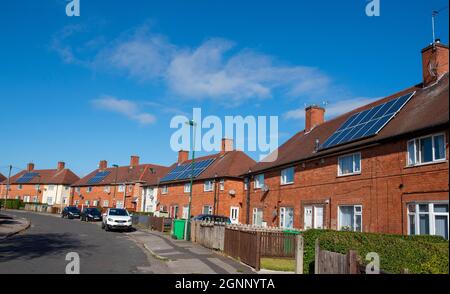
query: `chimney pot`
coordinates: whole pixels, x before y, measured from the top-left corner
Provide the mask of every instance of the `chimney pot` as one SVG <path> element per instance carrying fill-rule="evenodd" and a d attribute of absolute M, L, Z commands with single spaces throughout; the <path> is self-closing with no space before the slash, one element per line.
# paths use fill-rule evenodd
<path fill-rule="evenodd" d="M 441 43 L 438 38 L 435 42 L 422 50 L 422 62 L 423 84 L 425 87 L 437 81 L 441 76 L 449 71 L 449 50 L 448 46 Z"/>
<path fill-rule="evenodd" d="M 60 171 L 65 169 L 65 162 L 58 162 L 57 166 L 57 170 Z"/>
<path fill-rule="evenodd" d="M 138 156 L 131 156 L 130 165 L 131 167 L 135 167 L 139 165 L 140 157 Z"/>
<path fill-rule="evenodd" d="M 233 139 L 231 139 L 223 138 L 222 140 L 221 153 L 223 154 L 227 152 L 234 151 L 234 144 Z"/>
<path fill-rule="evenodd" d="M 315 127 L 323 123 L 325 120 L 324 115 L 325 117 L 325 109 L 321 107 L 315 105 L 311 105 L 305 109 L 305 131 L 308 132 L 312 130 Z"/>
<path fill-rule="evenodd" d="M 29 172 L 34 170 L 35 166 L 34 163 L 28 163 L 27 167 L 27 171 L 29 171 Z"/>
<path fill-rule="evenodd" d="M 99 168 L 100 170 L 104 170 L 107 169 L 108 165 L 107 161 L 105 160 L 101 160 L 99 164 Z"/>
<path fill-rule="evenodd" d="M 187 151 L 180 150 L 178 156 L 178 162 L 179 164 L 184 162 L 188 160 L 189 156 L 189 152 Z"/>

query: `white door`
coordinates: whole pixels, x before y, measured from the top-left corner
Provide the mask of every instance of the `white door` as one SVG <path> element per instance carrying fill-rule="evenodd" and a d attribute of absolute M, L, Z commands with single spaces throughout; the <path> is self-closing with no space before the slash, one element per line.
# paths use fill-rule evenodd
<path fill-rule="evenodd" d="M 312 227 L 312 215 L 313 207 L 311 206 L 306 206 L 304 209 L 304 229 L 311 229 Z"/>
<path fill-rule="evenodd" d="M 230 218 L 232 223 L 234 224 L 238 224 L 239 222 L 239 207 L 231 207 L 230 212 Z"/>
<path fill-rule="evenodd" d="M 314 228 L 317 229 L 323 229 L 323 224 L 324 208 L 321 206 L 318 206 L 314 207 Z"/>

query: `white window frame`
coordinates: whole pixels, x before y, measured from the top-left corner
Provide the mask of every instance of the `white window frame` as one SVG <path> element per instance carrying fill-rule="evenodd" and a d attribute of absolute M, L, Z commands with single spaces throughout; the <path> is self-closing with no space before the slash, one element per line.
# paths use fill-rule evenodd
<path fill-rule="evenodd" d="M 236 206 L 231 206 L 230 209 L 230 219 L 233 224 L 239 224 L 239 218 L 240 208 Z"/>
<path fill-rule="evenodd" d="M 295 167 L 291 167 L 281 170 L 281 172 L 280 181 L 281 185 L 286 185 L 293 184 L 295 180 Z M 287 181 L 287 175 L 289 171 L 292 171 L 292 181 Z"/>
<path fill-rule="evenodd" d="M 168 190 L 169 190 L 167 185 L 163 185 L 161 188 L 161 194 L 168 194 Z"/>
<path fill-rule="evenodd" d="M 97 207 L 99 203 L 99 201 L 98 200 L 94 200 L 92 205 L 95 207 Z"/>
<path fill-rule="evenodd" d="M 185 183 L 184 186 L 184 193 L 190 193 L 191 188 L 191 184 L 189 183 Z"/>
<path fill-rule="evenodd" d="M 188 205 L 184 205 L 183 207 L 182 214 L 182 219 L 187 219 L 189 218 L 188 214 L 189 216 L 189 207 Z"/>
<path fill-rule="evenodd" d="M 86 187 L 86 193 L 90 193 L 94 190 L 93 189 L 92 187 Z"/>
<path fill-rule="evenodd" d="M 81 188 L 80 187 L 76 187 L 75 190 L 76 193 L 80 193 L 81 192 Z"/>
<path fill-rule="evenodd" d="M 17 190 L 22 190 L 23 189 L 23 185 L 21 184 L 19 184 L 17 188 Z"/>
<path fill-rule="evenodd" d="M 123 209 L 125 208 L 124 203 L 124 201 L 118 200 L 120 201 L 116 201 L 116 208 L 119 209 Z M 120 203 L 121 205 L 118 204 Z"/>
<path fill-rule="evenodd" d="M 55 189 L 55 185 L 48 185 L 47 187 L 48 191 L 54 191 Z"/>
<path fill-rule="evenodd" d="M 90 200 L 85 200 L 85 204 L 86 206 L 90 206 Z"/>
<path fill-rule="evenodd" d="M 362 166 L 362 159 L 361 152 L 357 152 L 353 153 L 344 155 L 338 157 L 338 175 L 339 177 L 344 176 L 358 175 L 361 174 Z M 341 159 L 346 158 L 351 156 L 352 158 L 352 163 L 353 167 L 352 169 L 353 171 L 349 173 L 343 173 L 341 169 L 341 165 L 340 163 Z M 356 171 L 356 163 L 355 156 L 358 155 L 359 155 L 359 169 L 360 170 Z"/>
<path fill-rule="evenodd" d="M 110 186 L 104 186 L 104 190 L 103 188 L 104 192 L 109 193 L 110 193 L 111 189 L 110 190 Z"/>
<path fill-rule="evenodd" d="M 408 235 L 412 235 L 410 225 L 410 216 L 414 216 L 415 226 L 415 235 L 426 235 L 420 233 L 420 215 L 427 214 L 429 218 L 428 223 L 429 221 L 429 229 L 430 235 L 436 235 L 435 216 L 447 216 L 447 229 L 449 229 L 449 212 L 434 212 L 434 205 L 445 205 L 449 206 L 449 201 L 437 201 L 429 202 L 425 201 L 423 202 L 417 202 L 407 203 L 406 208 L 407 206 L 407 227 Z M 421 205 L 428 205 L 428 212 L 420 212 L 419 207 Z M 415 205 L 415 212 L 410 212 L 410 205 Z M 446 233 L 449 235 L 449 232 Z"/>
<path fill-rule="evenodd" d="M 212 192 L 214 189 L 214 182 L 211 180 L 206 180 L 204 183 L 204 192 Z"/>
<path fill-rule="evenodd" d="M 208 215 L 212 215 L 213 213 L 213 207 L 210 205 L 203 205 L 202 208 L 202 214 L 206 214 L 204 212 L 205 212 L 205 208 L 208 207 L 208 213 L 207 213 Z"/>
<path fill-rule="evenodd" d="M 254 189 L 260 189 L 264 187 L 265 183 L 265 178 L 264 174 L 257 174 L 259 175 L 255 175 L 254 180 Z"/>
<path fill-rule="evenodd" d="M 103 205 L 101 206 L 105 207 L 109 207 L 109 200 L 103 200 L 103 204 L 102 202 Z"/>
<path fill-rule="evenodd" d="M 255 207 L 257 208 L 253 208 L 252 223 L 254 225 L 258 226 L 262 226 L 262 224 L 264 221 L 264 212 L 263 208 Z M 262 212 L 261 219 L 261 224 L 257 224 L 257 220 L 256 219 L 258 215 L 259 210 L 260 211 Z"/>
<path fill-rule="evenodd" d="M 121 184 L 123 185 L 118 185 L 118 192 L 121 193 L 125 192 L 125 185 Z"/>
<path fill-rule="evenodd" d="M 47 196 L 47 204 L 49 205 L 53 205 L 54 203 L 54 201 L 53 196 Z"/>
<path fill-rule="evenodd" d="M 437 133 L 418 137 L 407 141 L 406 150 L 406 166 L 409 167 L 419 166 L 438 163 L 444 162 L 447 160 L 446 143 L 446 133 Z M 421 162 L 421 148 L 420 143 L 422 139 L 431 138 L 432 144 L 432 161 L 428 162 Z M 444 147 L 444 158 L 440 159 L 435 159 L 435 141 L 434 137 L 443 136 Z M 410 163 L 410 158 L 409 147 L 410 142 L 414 144 L 414 163 Z"/>
<path fill-rule="evenodd" d="M 292 207 L 280 207 L 280 213 L 279 224 L 280 228 L 291 229 L 295 228 L 294 227 L 295 215 L 295 209 Z M 287 212 L 288 210 L 292 210 L 293 214 L 292 225 L 292 227 L 287 227 L 286 224 L 286 220 Z"/>
<path fill-rule="evenodd" d="M 225 179 L 221 179 L 219 183 L 219 189 L 220 191 L 224 191 L 225 189 Z"/>
<path fill-rule="evenodd" d="M 342 231 L 341 224 L 341 208 L 344 207 L 353 207 L 353 230 L 351 231 L 355 231 L 356 225 L 356 216 L 361 216 L 361 223 L 360 228 L 361 226 L 361 231 L 359 232 L 363 232 L 363 206 L 358 204 L 357 205 L 353 205 L 349 204 L 350 205 L 339 205 L 338 208 L 338 231 Z M 356 207 L 360 208 L 360 210 L 361 211 L 357 212 Z"/>

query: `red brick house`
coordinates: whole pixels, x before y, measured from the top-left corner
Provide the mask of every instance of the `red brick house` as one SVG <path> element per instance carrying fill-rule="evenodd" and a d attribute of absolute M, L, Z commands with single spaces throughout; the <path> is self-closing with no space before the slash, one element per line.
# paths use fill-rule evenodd
<path fill-rule="evenodd" d="M 7 179 L 4 175 L 0 173 L 0 183 L 6 180 Z"/>
<path fill-rule="evenodd" d="M 155 173 L 160 173 L 168 168 L 167 167 L 151 164 L 139 164 L 139 156 L 131 156 L 130 165 L 126 166 L 118 166 L 108 167 L 108 163 L 104 160 L 100 161 L 98 168 L 72 185 L 72 204 L 81 207 L 99 207 L 103 208 L 114 207 L 121 208 L 125 207 L 131 211 L 137 211 L 142 192 L 142 185 Z"/>
<path fill-rule="evenodd" d="M 69 169 L 65 169 L 65 162 L 58 162 L 56 169 L 44 169 L 36 170 L 34 163 L 29 163 L 26 170 L 22 171 L 17 174 L 12 176 L 10 180 L 10 187 L 8 193 L 8 199 L 19 199 L 27 203 L 45 203 L 49 205 L 63 206 L 69 203 L 70 189 L 70 185 L 79 180 L 79 177 Z M 7 180 L 2 181 L 2 199 L 4 199 L 6 195 Z"/>
<path fill-rule="evenodd" d="M 401 234 L 426 234 L 441 235 L 448 239 L 449 173 L 449 98 L 448 47 L 436 42 L 423 50 L 423 82 L 385 98 L 354 110 L 328 121 L 324 119 L 325 109 L 315 106 L 307 107 L 305 130 L 299 132 L 278 149 L 278 158 L 273 162 L 261 162 L 252 167 L 247 177 L 252 183 L 247 195 L 246 222 L 259 225 L 273 225 L 288 228 L 320 228 Z"/>
<path fill-rule="evenodd" d="M 256 163 L 256 162 L 243 152 L 233 150 L 233 140 L 222 139 L 222 151 L 216 154 L 201 157 L 195 159 L 194 183 L 192 189 L 192 197 L 191 216 L 196 216 L 202 214 L 214 214 L 218 215 L 229 216 L 234 223 L 244 222 L 244 204 L 245 197 L 244 180 L 240 176 Z M 168 173 L 159 183 L 158 200 L 157 210 L 168 212 L 170 217 L 177 218 L 187 218 L 190 190 L 190 182 L 191 166 L 192 160 L 188 159 L 189 153 L 185 151 L 180 151 L 177 162 Z"/>

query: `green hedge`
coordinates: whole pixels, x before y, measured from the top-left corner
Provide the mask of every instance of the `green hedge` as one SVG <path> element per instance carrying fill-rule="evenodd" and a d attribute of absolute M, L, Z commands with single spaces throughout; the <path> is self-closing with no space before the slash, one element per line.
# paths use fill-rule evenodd
<path fill-rule="evenodd" d="M 6 208 L 9 209 L 20 209 L 24 207 L 24 205 L 23 201 L 16 199 L 7 199 L 6 202 Z M 0 201 L 3 208 L 5 205 L 5 200 L 3 199 L 1 200 Z"/>
<path fill-rule="evenodd" d="M 449 245 L 448 241 L 441 237 L 435 236 L 407 236 L 384 234 L 371 233 L 341 232 L 325 230 L 308 230 L 303 233 L 305 244 L 305 273 L 314 272 L 315 239 L 319 238 L 321 249 L 345 254 L 350 250 L 355 250 L 362 258 L 362 262 L 366 262 L 364 258 L 368 252 L 375 252 L 379 254 L 381 270 L 391 273 L 401 273 L 402 270 L 407 269 L 409 273 L 420 274 L 449 274 Z"/>

